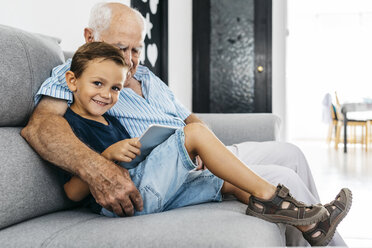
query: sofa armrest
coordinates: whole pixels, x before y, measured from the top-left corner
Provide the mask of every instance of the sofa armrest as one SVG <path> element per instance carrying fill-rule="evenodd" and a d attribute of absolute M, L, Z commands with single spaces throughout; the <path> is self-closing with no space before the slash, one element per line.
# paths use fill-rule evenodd
<path fill-rule="evenodd" d="M 279 132 L 281 121 L 279 117 L 273 114 L 204 114 L 197 113 L 196 115 L 209 126 L 209 127 L 225 145 L 230 145 L 240 143 L 246 141 L 273 141 L 278 139 Z"/>

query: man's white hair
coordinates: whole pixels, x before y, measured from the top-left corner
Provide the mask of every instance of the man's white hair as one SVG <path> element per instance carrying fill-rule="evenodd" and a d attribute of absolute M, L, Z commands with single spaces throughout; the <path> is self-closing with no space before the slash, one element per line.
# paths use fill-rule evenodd
<path fill-rule="evenodd" d="M 99 41 L 101 32 L 109 28 L 111 21 L 112 12 L 111 8 L 106 5 L 108 4 L 104 2 L 94 5 L 91 11 L 88 26 L 89 28 L 93 30 L 93 36 L 95 41 Z"/>
<path fill-rule="evenodd" d="M 112 14 L 112 9 L 109 7 L 107 2 L 102 2 L 94 5 L 92 9 L 91 9 L 88 27 L 93 30 L 93 37 L 95 41 L 99 41 L 101 33 L 110 27 L 111 20 Z M 142 34 L 143 40 L 144 40 L 146 33 L 146 23 L 145 19 L 142 15 L 138 10 L 132 8 L 134 11 L 140 18 L 142 22 L 143 26 Z"/>

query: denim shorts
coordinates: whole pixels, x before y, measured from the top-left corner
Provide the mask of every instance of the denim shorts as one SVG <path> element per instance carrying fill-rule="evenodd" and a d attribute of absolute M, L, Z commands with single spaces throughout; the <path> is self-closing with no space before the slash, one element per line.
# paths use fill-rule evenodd
<path fill-rule="evenodd" d="M 147 158 L 136 167 L 129 170 L 130 175 L 132 180 L 141 194 L 143 201 L 143 211 L 139 212 L 135 211 L 134 215 L 142 215 L 160 212 L 191 205 L 215 201 L 222 201 L 221 189 L 224 181 L 212 174 L 209 170 L 198 171 L 194 170 L 196 166 L 190 158 L 184 145 L 185 139 L 183 128 L 180 128 L 164 142 L 158 146 L 149 154 Z M 110 217 L 119 217 L 114 213 L 102 208 L 101 214 Z"/>

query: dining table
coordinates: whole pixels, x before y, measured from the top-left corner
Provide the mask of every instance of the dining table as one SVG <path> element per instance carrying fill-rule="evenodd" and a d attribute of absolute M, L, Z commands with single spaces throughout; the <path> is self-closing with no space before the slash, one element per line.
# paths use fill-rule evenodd
<path fill-rule="evenodd" d="M 372 102 L 356 102 L 352 103 L 345 103 L 341 105 L 341 111 L 343 115 L 344 133 L 344 153 L 347 153 L 347 122 L 352 119 L 348 119 L 348 112 L 349 114 L 352 112 L 361 112 L 370 111 L 372 112 Z M 367 118 L 364 117 L 363 120 L 367 120 L 367 119 L 372 120 L 372 114 L 371 112 L 370 118 L 365 119 Z"/>

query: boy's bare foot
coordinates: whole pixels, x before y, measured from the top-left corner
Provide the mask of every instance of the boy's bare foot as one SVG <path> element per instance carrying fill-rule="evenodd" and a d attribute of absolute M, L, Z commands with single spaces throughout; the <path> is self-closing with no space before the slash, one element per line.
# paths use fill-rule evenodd
<path fill-rule="evenodd" d="M 267 200 L 253 196 L 250 197 L 246 214 L 250 215 L 275 223 L 281 223 L 299 226 L 301 225 L 305 226 L 325 220 L 328 216 L 327 211 L 323 206 L 319 205 L 307 205 L 294 199 L 289 192 L 288 188 L 284 186 L 279 184 L 273 197 Z"/>
<path fill-rule="evenodd" d="M 328 212 L 328 218 L 318 223 L 311 229 L 303 232 L 304 238 L 308 241 L 311 246 L 326 246 L 330 242 L 334 235 L 337 226 L 341 221 L 347 214 L 351 207 L 352 203 L 352 194 L 350 190 L 344 187 L 339 193 L 333 201 L 329 203 L 324 205 Z"/>

